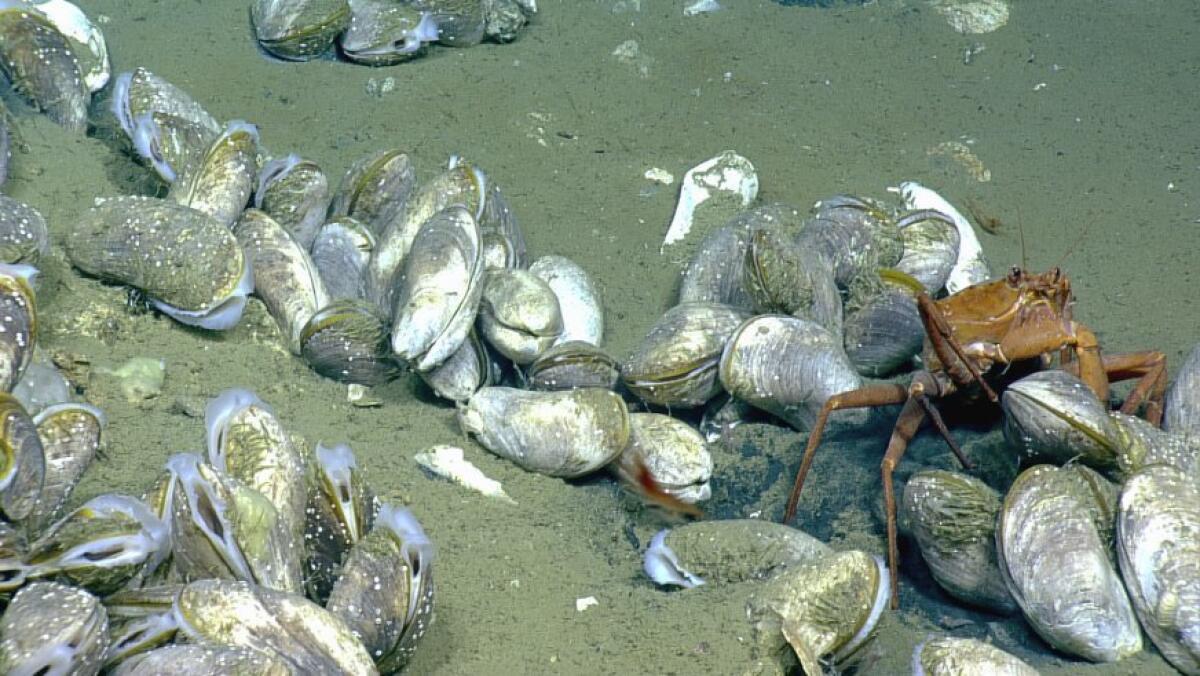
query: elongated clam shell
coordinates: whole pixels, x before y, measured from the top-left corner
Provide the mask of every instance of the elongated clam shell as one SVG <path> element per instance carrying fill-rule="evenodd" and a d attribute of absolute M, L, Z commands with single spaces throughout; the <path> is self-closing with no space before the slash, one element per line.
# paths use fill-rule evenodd
<path fill-rule="evenodd" d="M 1200 345 L 1196 345 L 1192 350 L 1178 371 L 1166 397 L 1162 425 L 1165 430 L 1189 434 L 1200 437 Z"/>
<path fill-rule="evenodd" d="M 643 568 L 647 575 L 658 584 L 689 587 L 707 583 L 714 584 L 736 583 L 748 580 L 766 580 L 791 567 L 811 563 L 833 552 L 829 546 L 804 532 L 782 524 L 755 519 L 732 519 L 694 522 L 659 532 L 652 540 L 645 553 Z"/>
<path fill-rule="evenodd" d="M 254 285 L 249 265 L 237 240 L 227 227 L 206 214 L 168 201 L 143 197 L 118 197 L 100 200 L 79 218 L 65 244 L 70 261 L 85 273 L 142 289 L 159 308 L 181 322 L 216 330 L 232 328 L 240 318 L 247 294 Z"/>
<path fill-rule="evenodd" d="M 76 5 L 66 0 L 31 0 L 37 10 L 45 16 L 66 38 L 79 62 L 80 71 L 90 92 L 94 93 L 102 89 L 107 83 L 112 73 L 104 35 L 97 25 Z"/>
<path fill-rule="evenodd" d="M 230 122 L 223 133 L 215 139 L 200 157 L 178 174 L 167 195 L 167 199 L 208 214 L 228 227 L 232 226 L 248 202 L 256 184 L 259 133 L 255 126 L 240 120 Z"/>
<path fill-rule="evenodd" d="M 1093 517 L 1095 494 L 1069 469 L 1040 464 L 1024 471 L 1015 481 L 1004 500 L 997 526 L 997 551 L 1004 580 L 1031 627 L 1056 649 L 1097 662 L 1112 662 L 1137 653 L 1143 648 L 1135 614 Z"/>
<path fill-rule="evenodd" d="M 562 330 L 554 345 L 574 341 L 582 341 L 599 346 L 603 340 L 604 328 L 604 312 L 599 288 L 585 270 L 571 259 L 561 256 L 548 255 L 540 257 L 530 265 L 529 272 L 546 282 L 558 298 L 562 320 Z"/>
<path fill-rule="evenodd" d="M 913 676 L 1037 676 L 1038 672 L 1020 659 L 987 643 L 973 639 L 942 636 L 928 638 L 916 646 L 913 653 Z"/>
<path fill-rule="evenodd" d="M 70 674 L 78 676 L 93 676 L 100 671 L 109 642 L 107 613 L 99 600 L 87 591 L 51 582 L 34 582 L 18 592 L 0 619 L 0 670 L 7 674 Z"/>
<path fill-rule="evenodd" d="M 246 582 L 209 579 L 191 583 L 181 591 L 175 601 L 174 612 L 182 631 L 195 641 L 245 648 L 283 659 L 296 673 L 331 673 L 362 675 L 377 673 L 371 658 L 349 628 L 339 617 L 301 596 L 257 586 Z"/>
<path fill-rule="evenodd" d="M 45 454 L 34 423 L 17 400 L 7 393 L 0 393 L 0 510 L 9 522 L 21 521 L 33 513 L 42 490 L 45 474 Z"/>
<path fill-rule="evenodd" d="M 1200 481 L 1200 436 L 1161 430 L 1140 418 L 1113 411 L 1109 415 L 1115 427 L 1118 451 L 1117 462 L 1121 475 L 1127 477 L 1144 467 L 1155 464 L 1169 465 Z"/>
<path fill-rule="evenodd" d="M 46 466 L 44 484 L 36 506 L 29 518 L 31 530 L 37 533 L 48 523 L 57 519 L 76 485 L 101 448 L 103 430 L 107 420 L 101 409 L 86 404 L 64 403 L 46 408 L 33 419 L 44 450 Z"/>
<path fill-rule="evenodd" d="M 653 413 L 629 413 L 631 440 L 616 461 L 621 472 L 630 477 L 636 476 L 638 462 L 642 463 L 663 491 L 685 502 L 694 503 L 708 499 L 711 495 L 710 479 L 713 471 L 713 461 L 704 437 L 687 423 L 663 414 Z"/>
<path fill-rule="evenodd" d="M 396 279 L 395 304 L 391 342 L 393 353 L 419 371 L 429 370 L 445 361 L 464 341 L 474 322 L 483 288 L 483 261 L 477 222 L 463 206 L 451 206 L 438 213 L 422 226 Z"/>
<path fill-rule="evenodd" d="M 402 369 L 393 359 L 389 342 L 388 328 L 383 318 L 369 302 L 357 299 L 339 299 L 316 311 L 300 333 L 300 354 L 312 369 L 323 376 L 343 382 L 372 386 L 389 381 L 401 373 Z"/>
<path fill-rule="evenodd" d="M 483 39 L 486 25 L 485 7 L 487 3 L 482 0 L 416 0 L 413 4 L 420 9 L 431 14 L 439 27 L 439 43 L 449 46 L 465 47 L 477 44 Z"/>
<path fill-rule="evenodd" d="M 268 162 L 259 174 L 258 186 L 254 193 L 254 206 L 261 209 L 270 215 L 291 234 L 304 250 L 310 251 L 317 232 L 323 222 L 331 200 L 329 185 L 325 174 L 316 163 L 293 154 Z"/>
<path fill-rule="evenodd" d="M 67 39 L 51 21 L 33 7 L 22 2 L 7 1 L 0 4 L 0 70 L 12 87 L 52 120 L 70 131 L 83 134 L 87 126 L 87 110 L 90 100 L 90 93 L 73 50 Z"/>
<path fill-rule="evenodd" d="M 36 265 L 49 248 L 49 237 L 45 219 L 37 210 L 30 206 L 4 195 L 0 195 L 0 264 L 25 264 Z M 0 147 L 0 157 L 7 152 L 6 148 Z M 0 171 L 0 185 L 4 182 Z M 0 117 L 5 113 L 0 109 Z"/>
<path fill-rule="evenodd" d="M 777 315 L 761 315 L 743 322 L 728 340 L 720 360 L 719 374 L 721 383 L 730 394 L 781 418 L 799 429 L 810 429 L 818 412 L 830 396 L 861 387 L 862 381 L 847 358 L 838 338 L 823 327 L 809 320 Z"/>
<path fill-rule="evenodd" d="M 133 146 L 134 151 L 144 160 L 148 161 L 163 180 L 169 183 L 175 181 L 178 175 L 189 171 L 223 130 L 223 126 L 185 91 L 146 69 L 140 68 L 122 73 L 115 79 L 111 107 L 111 111 Z"/>
<path fill-rule="evenodd" d="M 529 365 L 558 339 L 563 329 L 563 319 L 558 298 L 553 289 L 543 280 L 528 270 L 514 269 L 494 269 L 488 271 L 479 307 L 478 322 L 481 333 L 496 350 L 519 365 Z"/>
<path fill-rule="evenodd" d="M 621 368 L 621 377 L 627 388 L 636 396 L 649 403 L 667 406 L 692 407 L 701 406 L 721 390 L 717 377 L 717 367 L 723 347 L 749 313 L 727 305 L 695 302 L 677 305 L 666 312 L 653 326 Z"/>
<path fill-rule="evenodd" d="M 348 0 L 256 0 L 251 6 L 251 19 L 258 44 L 271 55 L 288 60 L 307 60 L 327 52 L 332 46 L 337 35 L 346 30 L 350 21 L 350 10 Z"/>
<path fill-rule="evenodd" d="M 418 56 L 426 43 L 436 41 L 438 37 L 437 24 L 430 14 L 410 5 L 381 0 L 350 0 L 351 14 L 350 26 L 338 39 L 341 53 L 349 60 L 374 66 L 393 65 Z"/>
<path fill-rule="evenodd" d="M 1117 524 L 1117 552 L 1123 578 L 1142 626 L 1164 657 L 1185 674 L 1200 674 L 1200 492 L 1193 478 L 1168 465 L 1152 465 L 1139 470 L 1125 484 L 1121 492 Z"/>
<path fill-rule="evenodd" d="M 581 476 L 606 465 L 624 449 L 630 437 L 630 426 L 627 408 L 619 396 L 609 390 L 587 389 L 552 392 L 535 392 L 503 387 L 485 387 L 476 392 L 458 412 L 459 423 L 464 431 L 473 435 L 483 447 L 495 454 L 513 461 L 526 470 L 557 477 L 570 478 Z"/>
<path fill-rule="evenodd" d="M 352 450 L 345 443 L 328 446 L 318 443 L 309 476 L 309 493 L 305 537 L 307 555 L 305 583 L 309 597 L 322 603 L 326 600 L 338 575 L 345 554 L 370 531 L 378 506 L 375 496 L 357 468 Z"/>
<path fill-rule="evenodd" d="M 915 473 L 906 483 L 901 508 L 920 547 L 921 554 L 938 584 L 955 597 L 972 604 L 1007 613 L 1018 608 L 1002 579 L 997 560 L 995 530 L 996 518 L 1000 510 L 1000 495 L 980 480 L 965 474 L 938 470 Z"/>
<path fill-rule="evenodd" d="M 261 298 L 278 326 L 292 354 L 300 355 L 302 351 L 302 332 L 317 311 L 328 304 L 329 299 L 319 274 L 307 251 L 278 223 L 266 213 L 257 209 L 250 209 L 244 213 L 234 229 L 234 233 L 254 271 L 255 294 Z"/>
<path fill-rule="evenodd" d="M 750 237 L 743 264 L 743 284 L 751 298 L 756 312 L 788 314 L 815 321 L 836 334 L 842 331 L 843 313 L 842 302 L 835 282 L 833 269 L 817 250 L 801 243 L 789 233 L 765 227 L 753 233 Z"/>
<path fill-rule="evenodd" d="M 1047 459 L 1060 464 L 1077 457 L 1093 467 L 1110 468 L 1117 463 L 1116 433 L 1106 407 L 1079 378 L 1060 370 L 1048 370 L 1034 373 L 1010 384 L 1001 397 L 1005 415 L 1005 435 L 1010 444 L 1026 457 Z"/>
<path fill-rule="evenodd" d="M 31 362 L 38 335 L 38 323 L 36 297 L 32 286 L 39 272 L 30 265 L 14 265 L 0 264 L 0 391 L 11 392 L 21 379 Z"/>
<path fill-rule="evenodd" d="M 868 298 L 859 303 L 850 303 L 843 326 L 845 351 L 858 372 L 866 377 L 886 377 L 908 365 L 922 350 L 926 332 L 911 287 L 890 280 L 902 272 L 888 271 L 888 275 Z"/>
<path fill-rule="evenodd" d="M 813 249 L 831 266 L 837 286 L 847 288 L 858 275 L 873 273 L 879 267 L 894 267 L 901 257 L 903 246 L 899 231 L 888 212 L 873 201 L 847 195 L 839 195 L 817 202 L 815 214 L 805 224 L 798 237 L 801 249 Z"/>
<path fill-rule="evenodd" d="M 179 577 L 184 580 L 210 578 L 254 579 L 253 573 L 237 537 L 237 508 L 236 497 L 225 478 L 195 454 L 177 454 L 168 459 L 167 466 L 173 485 L 166 493 L 173 498 L 171 505 L 164 505 L 167 517 L 171 519 L 171 534 L 173 542 L 173 565 Z"/>

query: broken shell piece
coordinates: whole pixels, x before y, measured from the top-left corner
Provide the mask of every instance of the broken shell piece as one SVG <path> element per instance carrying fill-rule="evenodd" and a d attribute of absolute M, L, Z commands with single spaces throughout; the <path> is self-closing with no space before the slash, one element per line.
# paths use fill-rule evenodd
<path fill-rule="evenodd" d="M 956 32 L 963 34 L 980 34 L 992 32 L 1004 26 L 1009 18 L 1009 8 L 1005 0 L 933 0 L 931 3 L 935 9 Z"/>
<path fill-rule="evenodd" d="M 684 239 L 691 232 L 698 206 L 723 193 L 724 202 L 733 201 L 733 211 L 747 207 L 757 196 L 759 184 L 755 168 L 749 160 L 730 149 L 698 165 L 687 172 L 681 182 L 680 194 L 676 209 L 660 250 Z M 723 224 L 733 213 L 712 219 L 714 227 Z"/>
<path fill-rule="evenodd" d="M 435 475 L 488 497 L 495 498 L 516 506 L 517 502 L 505 493 L 500 482 L 488 477 L 478 468 L 464 458 L 464 452 L 462 448 L 446 445 L 436 445 L 415 454 L 414 459 L 418 465 Z"/>
<path fill-rule="evenodd" d="M 890 191 L 899 193 L 904 202 L 905 208 L 910 210 L 931 209 L 950 217 L 958 230 L 960 241 L 957 259 L 946 282 L 946 290 L 952 294 L 964 288 L 988 280 L 991 274 L 976 232 L 967 218 L 938 193 L 914 181 L 904 181 L 895 188 L 889 188 Z"/>

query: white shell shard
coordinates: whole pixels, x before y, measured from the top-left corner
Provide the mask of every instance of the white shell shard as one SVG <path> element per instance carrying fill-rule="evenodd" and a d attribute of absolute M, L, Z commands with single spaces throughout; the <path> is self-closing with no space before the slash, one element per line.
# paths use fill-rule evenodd
<path fill-rule="evenodd" d="M 957 209 L 938 193 L 914 181 L 900 182 L 899 187 L 888 190 L 901 194 L 906 210 L 933 209 L 951 217 L 958 231 L 960 240 L 958 256 L 946 282 L 946 290 L 952 294 L 965 288 L 988 280 L 991 276 L 989 266 L 985 258 L 976 232 L 968 219 Z"/>
<path fill-rule="evenodd" d="M 757 196 L 759 185 L 756 170 L 749 160 L 733 151 L 729 150 L 690 169 L 682 179 L 678 203 L 660 250 L 685 238 L 691 230 L 697 207 L 714 197 L 714 193 L 726 193 L 739 199 L 742 207 L 749 206 Z"/>
<path fill-rule="evenodd" d="M 1004 26 L 1009 19 L 1009 8 L 1006 0 L 931 0 L 930 4 L 956 32 L 963 34 L 982 34 L 992 32 Z"/>
<path fill-rule="evenodd" d="M 33 4 L 61 33 L 72 41 L 85 46 L 89 54 L 78 54 L 81 71 L 88 89 L 94 94 L 106 85 L 111 75 L 111 68 L 104 35 L 79 7 L 66 0 L 34 0 Z"/>
<path fill-rule="evenodd" d="M 650 579 L 660 586 L 675 586 L 685 588 L 692 588 L 705 584 L 703 579 L 692 574 L 684 568 L 673 550 L 665 544 L 665 539 L 670 531 L 665 529 L 658 532 L 652 539 L 644 555 L 643 570 Z"/>
<path fill-rule="evenodd" d="M 446 445 L 435 445 L 414 455 L 414 461 L 423 468 L 433 474 L 488 497 L 515 505 L 516 501 L 506 494 L 500 482 L 488 477 L 478 468 L 464 458 L 464 450 L 458 447 Z"/>

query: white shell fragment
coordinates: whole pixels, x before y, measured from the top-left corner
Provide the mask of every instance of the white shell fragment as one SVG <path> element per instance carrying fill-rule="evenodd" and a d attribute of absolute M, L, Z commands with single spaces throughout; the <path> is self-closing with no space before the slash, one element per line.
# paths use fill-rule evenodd
<path fill-rule="evenodd" d="M 985 258 L 976 232 L 968 219 L 957 209 L 938 193 L 914 181 L 905 181 L 888 191 L 898 192 L 903 200 L 905 208 L 910 210 L 931 209 L 941 212 L 952 219 L 959 233 L 960 239 L 958 257 L 946 283 L 946 290 L 952 294 L 965 288 L 988 280 L 991 276 L 989 266 Z"/>
<path fill-rule="evenodd" d="M 488 497 L 493 498 L 515 505 L 516 501 L 506 494 L 500 482 L 488 477 L 478 468 L 464 458 L 464 452 L 462 448 L 446 445 L 436 445 L 418 453 L 413 457 L 416 463 L 433 474 Z"/>
<path fill-rule="evenodd" d="M 1004 26 L 1009 19 L 1009 8 L 1006 0 L 932 0 L 933 7 L 956 32 L 963 34 L 980 34 L 992 32 Z"/>
<path fill-rule="evenodd" d="M 759 183 L 755 168 L 749 160 L 733 151 L 729 150 L 690 169 L 682 179 L 678 203 L 668 230 L 662 244 L 663 248 L 684 239 L 691 230 L 697 207 L 714 197 L 714 193 L 724 193 L 728 196 L 739 198 L 742 207 L 749 206 L 757 196 Z"/>

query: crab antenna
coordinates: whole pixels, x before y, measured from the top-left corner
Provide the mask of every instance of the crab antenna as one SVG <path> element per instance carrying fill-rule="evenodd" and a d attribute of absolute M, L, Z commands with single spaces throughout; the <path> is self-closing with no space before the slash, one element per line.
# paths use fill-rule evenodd
<path fill-rule="evenodd" d="M 1100 214 L 1094 214 L 1081 231 L 1079 235 L 1060 259 L 1056 266 L 1061 268 L 1069 256 L 1075 251 L 1079 244 L 1083 241 L 1091 227 L 1097 222 Z"/>

